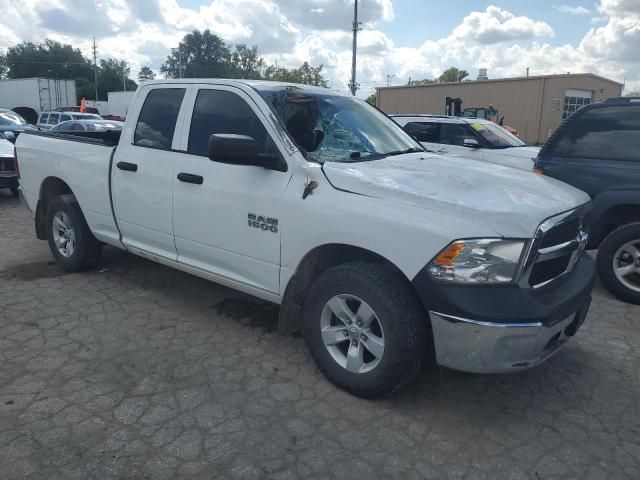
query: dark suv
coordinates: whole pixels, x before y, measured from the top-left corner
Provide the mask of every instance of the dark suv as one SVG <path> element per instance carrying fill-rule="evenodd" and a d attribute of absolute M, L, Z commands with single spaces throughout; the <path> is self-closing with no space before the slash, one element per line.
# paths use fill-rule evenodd
<path fill-rule="evenodd" d="M 590 237 L 589 248 L 599 248 L 597 261 L 600 278 L 606 287 L 619 298 L 640 305 L 640 98 L 613 98 L 600 103 L 585 106 L 574 114 L 550 137 L 541 150 L 535 163 L 537 171 L 572 185 L 586 192 L 592 197 L 594 206 L 589 222 Z"/>

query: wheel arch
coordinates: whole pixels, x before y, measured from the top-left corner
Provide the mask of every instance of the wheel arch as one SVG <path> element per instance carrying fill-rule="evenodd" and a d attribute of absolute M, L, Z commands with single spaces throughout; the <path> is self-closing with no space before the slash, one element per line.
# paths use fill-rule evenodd
<path fill-rule="evenodd" d="M 391 270 L 401 275 L 406 281 L 408 287 L 417 295 L 415 288 L 411 282 L 398 266 L 384 256 L 365 248 L 348 244 L 336 243 L 319 245 L 310 251 L 299 262 L 294 273 L 288 281 L 282 298 L 279 321 L 279 331 L 284 334 L 290 334 L 300 330 L 300 321 L 302 314 L 302 307 L 307 290 L 318 276 L 330 268 L 344 263 L 361 261 L 366 262 L 382 264 L 386 266 Z"/>
<path fill-rule="evenodd" d="M 603 240 L 616 229 L 621 226 L 630 223 L 640 221 L 640 191 L 624 190 L 626 191 L 612 191 L 603 193 L 594 199 L 594 207 L 591 215 L 590 226 L 590 237 L 589 248 L 597 248 Z"/>
<path fill-rule="evenodd" d="M 35 215 L 36 236 L 41 240 L 46 240 L 47 236 L 45 224 L 45 218 L 47 209 L 52 199 L 58 196 L 68 194 L 74 194 L 68 183 L 58 177 L 50 176 L 44 179 L 41 183 Z"/>

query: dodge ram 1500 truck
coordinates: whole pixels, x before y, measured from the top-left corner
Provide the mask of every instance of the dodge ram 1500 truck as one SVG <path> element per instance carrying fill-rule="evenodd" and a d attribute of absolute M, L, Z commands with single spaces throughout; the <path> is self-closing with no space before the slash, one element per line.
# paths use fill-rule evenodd
<path fill-rule="evenodd" d="M 594 263 L 583 251 L 588 236 L 582 227 L 590 206 L 588 195 L 556 180 L 502 166 L 429 154 L 394 122 L 363 100 L 319 88 L 271 82 L 191 79 L 147 82 L 138 88 L 122 132 L 88 132 L 75 135 L 49 132 L 24 132 L 16 143 L 23 199 L 34 214 L 37 237 L 47 241 L 59 266 L 73 272 L 94 265 L 104 243 L 280 304 L 280 331 L 303 331 L 314 361 L 331 382 L 357 395 L 372 398 L 391 394 L 411 380 L 428 358 L 446 367 L 472 372 L 509 372 L 533 366 L 548 358 L 576 332 L 588 312 L 594 276 Z"/>

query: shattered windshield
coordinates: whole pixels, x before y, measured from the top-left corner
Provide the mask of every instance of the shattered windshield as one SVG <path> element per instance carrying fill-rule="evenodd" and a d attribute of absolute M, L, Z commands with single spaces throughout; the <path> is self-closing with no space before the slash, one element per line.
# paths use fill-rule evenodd
<path fill-rule="evenodd" d="M 259 89 L 258 91 L 273 111 L 281 124 L 309 161 L 323 163 L 327 161 L 338 162 L 353 162 L 370 160 L 398 154 L 424 150 L 421 146 L 393 121 L 371 106 L 356 98 L 321 92 L 316 92 L 295 87 L 281 87 L 273 89 Z"/>

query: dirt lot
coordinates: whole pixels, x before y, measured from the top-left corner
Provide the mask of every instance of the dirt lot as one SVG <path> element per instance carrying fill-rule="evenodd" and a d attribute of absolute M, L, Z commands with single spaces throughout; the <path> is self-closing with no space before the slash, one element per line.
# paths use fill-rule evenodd
<path fill-rule="evenodd" d="M 480 376 L 435 369 L 425 372 L 414 385 L 388 401 L 363 401 L 335 389 L 316 370 L 301 338 L 283 337 L 275 332 L 277 308 L 200 279 L 111 249 L 98 269 L 80 274 L 65 274 L 54 265 L 45 242 L 36 241 L 29 213 L 7 193 L 0 189 L 0 479 L 229 478 L 461 479 L 640 479 L 640 308 L 619 302 L 598 287 L 588 319 L 576 338 L 543 367 L 515 375 Z"/>

